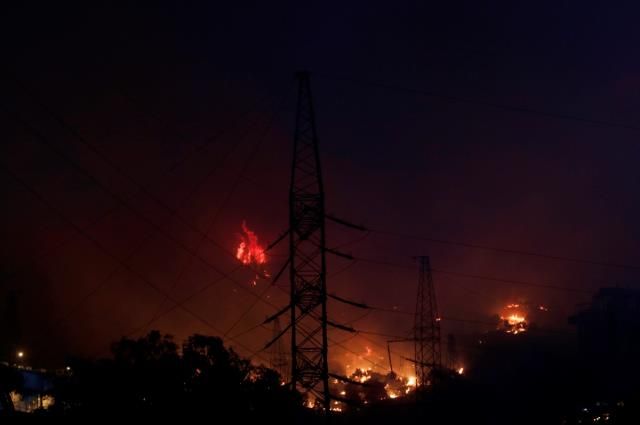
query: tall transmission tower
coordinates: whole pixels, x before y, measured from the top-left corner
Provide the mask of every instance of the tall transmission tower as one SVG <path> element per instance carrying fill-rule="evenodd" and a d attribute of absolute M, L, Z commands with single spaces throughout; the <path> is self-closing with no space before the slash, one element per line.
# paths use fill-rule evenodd
<path fill-rule="evenodd" d="M 431 383 L 432 373 L 435 369 L 439 369 L 441 365 L 440 327 L 433 281 L 430 268 L 429 257 L 423 256 L 418 257 L 419 267 L 417 299 L 414 322 L 415 354 L 415 365 L 416 370 L 417 386 L 425 387 Z"/>
<path fill-rule="evenodd" d="M 297 77 L 299 90 L 295 125 L 294 150 L 289 198 L 290 216 L 290 274 L 291 290 L 290 294 L 291 330 L 291 380 L 293 388 L 312 398 L 329 413 L 330 401 L 328 381 L 327 318 L 326 299 L 325 222 L 324 196 L 312 97 L 308 72 L 298 72 Z"/>
<path fill-rule="evenodd" d="M 273 340 L 274 342 L 271 346 L 270 359 L 269 357 L 270 364 L 270 368 L 279 373 L 284 382 L 287 382 L 289 378 L 289 365 L 284 348 L 282 339 L 280 337 L 282 333 L 279 317 L 275 317 L 273 324 Z"/>

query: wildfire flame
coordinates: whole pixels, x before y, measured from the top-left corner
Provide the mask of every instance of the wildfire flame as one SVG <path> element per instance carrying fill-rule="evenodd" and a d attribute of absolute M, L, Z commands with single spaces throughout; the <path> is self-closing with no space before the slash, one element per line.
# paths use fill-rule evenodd
<path fill-rule="evenodd" d="M 513 326 L 525 322 L 525 317 L 520 315 L 516 313 L 517 314 L 513 314 L 509 315 L 505 320 L 509 323 L 508 324 Z"/>
<path fill-rule="evenodd" d="M 255 287 L 260 276 L 269 277 L 269 275 L 263 267 L 267 262 L 265 248 L 259 244 L 257 235 L 247 227 L 246 223 L 243 219 L 242 226 L 243 234 L 240 234 L 240 241 L 236 251 L 236 257 L 243 265 L 253 267 L 256 271 L 256 276 L 252 283 Z"/>
<path fill-rule="evenodd" d="M 266 256 L 264 248 L 259 244 L 257 235 L 246 226 L 246 221 L 242 221 L 242 229 L 245 235 L 241 235 L 241 240 L 236 252 L 236 257 L 242 264 L 247 265 L 255 264 L 256 265 L 261 265 L 266 263 Z"/>
<path fill-rule="evenodd" d="M 499 316 L 503 323 L 501 327 L 506 333 L 510 333 L 515 335 L 526 331 L 528 326 L 527 319 L 524 313 L 521 312 L 521 304 L 508 304 L 505 309 L 508 312 L 503 315 Z"/>
<path fill-rule="evenodd" d="M 387 394 L 387 397 L 391 399 L 395 399 L 402 395 L 393 389 L 391 387 L 388 383 L 385 387 L 384 387 Z"/>
<path fill-rule="evenodd" d="M 354 373 L 349 376 L 351 383 L 347 384 L 348 391 L 338 389 L 340 395 L 352 398 L 359 398 L 363 402 L 390 399 L 397 399 L 405 396 L 415 389 L 416 384 L 416 380 L 415 376 L 406 377 L 393 373 L 384 374 L 375 372 L 370 369 L 357 369 Z M 353 382 L 362 384 L 369 383 L 372 388 L 378 388 L 379 385 L 384 387 L 384 393 L 380 393 L 378 389 L 368 393 L 365 387 L 359 387 L 358 384 L 353 384 Z"/>
<path fill-rule="evenodd" d="M 349 378 L 348 382 L 332 379 L 332 391 L 345 399 L 356 400 L 364 404 L 380 400 L 392 400 L 405 398 L 416 390 L 417 382 L 416 377 L 412 375 L 413 365 L 409 366 L 401 363 L 396 370 L 390 372 L 382 365 L 386 357 L 378 354 L 371 346 L 364 345 L 358 350 L 345 354 L 345 376 Z M 346 411 L 350 410 L 345 403 L 338 406 Z"/>

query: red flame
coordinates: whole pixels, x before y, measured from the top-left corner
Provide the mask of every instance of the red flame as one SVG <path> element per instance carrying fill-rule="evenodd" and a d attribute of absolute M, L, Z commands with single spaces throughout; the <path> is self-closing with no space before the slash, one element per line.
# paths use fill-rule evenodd
<path fill-rule="evenodd" d="M 251 267 L 257 274 L 251 284 L 256 287 L 258 279 L 270 277 L 269 273 L 262 267 L 267 263 L 265 249 L 259 244 L 257 235 L 246 226 L 246 222 L 242 221 L 242 229 L 244 233 L 240 235 L 240 242 L 236 251 L 236 257 L 243 265 Z"/>
<path fill-rule="evenodd" d="M 242 221 L 242 229 L 245 235 L 240 235 L 241 240 L 236 252 L 237 259 L 244 265 L 261 265 L 266 263 L 266 257 L 264 248 L 259 244 L 257 235 L 246 226 L 246 222 Z"/>

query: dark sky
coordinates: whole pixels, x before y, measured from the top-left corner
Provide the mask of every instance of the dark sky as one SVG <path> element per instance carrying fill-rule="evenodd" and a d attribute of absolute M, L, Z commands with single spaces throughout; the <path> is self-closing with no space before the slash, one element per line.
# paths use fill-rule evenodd
<path fill-rule="evenodd" d="M 145 326 L 156 313 L 172 306 L 153 286 L 181 300 L 238 266 L 227 252 L 234 251 L 243 219 L 267 243 L 285 229 L 296 89 L 293 73 L 300 68 L 311 71 L 329 212 L 375 230 L 368 237 L 329 223 L 327 233 L 330 246 L 358 241 L 342 249 L 358 257 L 390 262 L 405 268 L 355 262 L 329 257 L 329 291 L 374 305 L 413 311 L 417 276 L 410 256 L 430 254 L 442 316 L 484 321 L 512 301 L 549 305 L 550 313 L 541 319 L 542 325 L 562 330 L 569 315 L 601 285 L 636 285 L 638 270 L 484 250 L 378 233 L 410 235 L 610 263 L 637 265 L 640 236 L 637 163 L 640 131 L 633 129 L 640 105 L 639 8 L 593 2 L 466 2 L 444 6 L 429 2 L 270 2 L 184 5 L 180 2 L 124 3 L 120 6 L 96 1 L 74 9 L 49 2 L 4 10 L 0 23 L 3 35 L 2 134 L 2 297 L 12 290 L 18 291 L 23 343 L 40 363 L 59 363 L 65 354 L 105 355 L 109 342 L 124 334 L 141 335 L 142 329 L 157 328 L 181 338 L 195 332 L 216 333 L 202 321 L 177 308 Z M 225 278 L 187 302 L 188 308 L 224 334 L 264 289 L 265 280 L 251 288 L 252 272 L 236 269 L 233 282 Z M 412 316 L 374 312 L 352 324 L 356 328 L 397 335 L 410 331 Z M 372 359 L 385 365 L 382 336 L 353 337 L 343 344 L 358 354 L 373 349 Z M 270 338 L 271 330 L 257 329 L 231 342 L 243 355 L 258 349 Z M 228 334 L 234 336 L 258 323 L 274 309 L 260 302 Z M 362 312 L 330 302 L 330 316 L 343 323 L 362 317 Z M 444 320 L 443 332 L 461 334 L 483 331 L 478 325 Z M 485 277 L 586 290 L 580 293 L 489 280 Z M 274 250 L 268 269 L 275 274 L 287 253 L 285 243 Z M 336 344 L 330 351 L 335 368 L 354 361 Z M 278 307 L 287 304 L 285 292 L 272 288 L 267 300 Z M 347 340 L 349 333 L 330 331 L 333 342 Z M 554 115 L 585 117 L 587 121 L 561 119 Z M 486 279 L 464 277 L 443 271 L 479 276 Z M 519 107 L 545 113 L 518 113 Z M 507 105 L 513 108 L 491 108 L 485 104 Z M 620 125 L 593 124 L 588 119 Z"/>

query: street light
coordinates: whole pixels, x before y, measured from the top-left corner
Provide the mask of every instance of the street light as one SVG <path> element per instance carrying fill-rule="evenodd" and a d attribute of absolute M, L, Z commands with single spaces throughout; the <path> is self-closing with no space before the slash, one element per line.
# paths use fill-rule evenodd
<path fill-rule="evenodd" d="M 17 353 L 17 357 L 21 359 L 24 357 L 24 352 L 22 351 L 18 351 Z"/>

